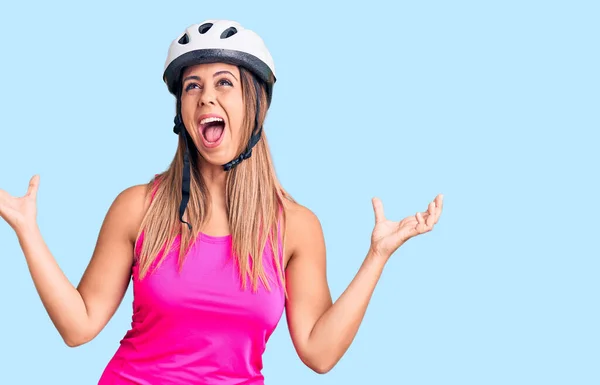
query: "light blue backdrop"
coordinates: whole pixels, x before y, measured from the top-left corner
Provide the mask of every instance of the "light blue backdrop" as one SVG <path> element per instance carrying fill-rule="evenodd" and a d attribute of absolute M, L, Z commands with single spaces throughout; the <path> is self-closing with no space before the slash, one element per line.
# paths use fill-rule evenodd
<path fill-rule="evenodd" d="M 423 209 L 439 193 L 445 194 L 445 210 L 435 231 L 410 241 L 398 251 L 386 268 L 355 342 L 333 371 L 323 376 L 312 373 L 296 357 L 283 319 L 268 345 L 264 371 L 268 384 L 600 384 L 599 241 L 598 156 L 599 105 L 599 5 L 592 1 L 460 1 L 335 3 L 320 1 L 286 2 L 244 1 L 117 2 L 11 1 L 0 5 L 0 100 L 0 188 L 21 196 L 32 174 L 40 173 L 39 222 L 45 239 L 66 274 L 76 285 L 89 261 L 102 220 L 115 195 L 130 185 L 143 183 L 169 164 L 178 138 L 171 132 L 174 104 L 160 78 L 169 42 L 189 25 L 207 18 L 232 18 L 261 33 L 275 58 L 279 78 L 266 128 L 280 179 L 298 201 L 312 209 L 322 221 L 328 247 L 328 278 L 336 299 L 354 276 L 367 250 L 373 223 L 371 196 L 381 196 L 388 216 L 397 220 Z M 131 322 L 131 291 L 113 319 L 93 342 L 73 350 L 65 346 L 49 320 L 35 291 L 14 233 L 4 222 L 0 222 L 0 384 L 95 384 Z"/>

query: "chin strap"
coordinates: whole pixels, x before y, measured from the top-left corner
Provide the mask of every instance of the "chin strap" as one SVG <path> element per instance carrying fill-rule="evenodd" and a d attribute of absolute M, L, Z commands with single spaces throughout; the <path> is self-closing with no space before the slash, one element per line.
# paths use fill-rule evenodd
<path fill-rule="evenodd" d="M 251 157 L 252 153 L 252 149 L 260 140 L 263 128 L 259 124 L 260 100 L 259 85 L 256 79 L 253 77 L 256 95 L 256 103 L 255 126 L 253 130 L 253 133 L 245 150 L 236 158 L 224 165 L 223 164 L 224 171 L 230 171 L 240 163 L 245 160 Z"/>
<path fill-rule="evenodd" d="M 257 144 L 261 137 L 262 131 L 262 127 L 260 127 L 257 132 L 253 134 L 245 151 L 241 154 L 235 159 L 222 166 L 225 171 L 229 171 L 243 161 L 251 157 L 252 153 L 252 148 Z M 258 121 L 256 124 L 258 125 Z"/>
<path fill-rule="evenodd" d="M 189 231 L 193 230 L 191 224 L 182 219 L 190 197 L 190 182 L 191 178 L 190 157 L 189 140 L 187 132 L 179 114 L 178 113 L 174 120 L 174 126 L 173 130 L 175 134 L 182 135 L 184 139 L 186 148 L 184 154 L 184 161 L 182 181 L 182 198 L 179 209 L 179 214 L 180 222 L 187 224 Z"/>

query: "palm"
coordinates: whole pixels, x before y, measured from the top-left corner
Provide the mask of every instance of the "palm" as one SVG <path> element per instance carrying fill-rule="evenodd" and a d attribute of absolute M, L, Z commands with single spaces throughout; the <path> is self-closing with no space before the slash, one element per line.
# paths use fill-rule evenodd
<path fill-rule="evenodd" d="M 30 181 L 29 187 L 27 193 L 21 197 L 13 197 L 4 190 L 0 190 L 0 215 L 12 228 L 16 230 L 24 225 L 36 221 L 36 205 L 37 191 L 39 184 L 39 176 L 34 176 Z"/>
<path fill-rule="evenodd" d="M 375 213 L 375 219 L 376 223 L 371 238 L 371 249 L 378 254 L 386 256 L 390 256 L 403 244 L 409 239 L 415 236 L 432 230 L 434 225 L 438 222 L 442 210 L 443 196 L 439 195 L 430 203 L 426 212 L 416 214 L 405 218 L 399 222 L 392 221 L 385 218 L 382 202 L 376 198 L 373 199 L 373 206 Z"/>

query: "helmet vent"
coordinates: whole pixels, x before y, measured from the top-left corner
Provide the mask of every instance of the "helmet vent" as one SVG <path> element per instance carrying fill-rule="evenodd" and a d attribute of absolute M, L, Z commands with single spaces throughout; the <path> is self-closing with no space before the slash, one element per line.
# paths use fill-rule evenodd
<path fill-rule="evenodd" d="M 219 37 L 222 39 L 226 39 L 236 34 L 237 33 L 237 29 L 234 27 L 229 27 L 229 28 L 222 32 L 221 36 Z"/>
<path fill-rule="evenodd" d="M 185 34 L 178 40 L 179 44 L 185 45 L 185 44 L 189 43 L 189 38 L 187 34 L 187 33 Z"/>
<path fill-rule="evenodd" d="M 200 26 L 199 26 L 198 30 L 200 34 L 204 34 L 210 30 L 210 29 L 213 25 L 213 23 L 205 23 Z"/>

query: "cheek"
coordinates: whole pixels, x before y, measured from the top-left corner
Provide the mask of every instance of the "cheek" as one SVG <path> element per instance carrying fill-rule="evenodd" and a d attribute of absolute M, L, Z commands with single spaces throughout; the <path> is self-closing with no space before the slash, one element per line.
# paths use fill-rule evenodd
<path fill-rule="evenodd" d="M 195 109 L 196 104 L 192 99 L 188 97 L 189 98 L 182 98 L 181 103 L 181 115 L 184 123 L 188 130 L 193 130 L 195 126 L 195 122 L 194 117 L 196 112 Z"/>
<path fill-rule="evenodd" d="M 230 108 L 228 116 L 229 117 L 229 121 L 231 128 L 231 133 L 234 140 L 239 140 L 242 135 L 242 131 L 244 130 L 243 123 L 244 125 L 244 111 L 240 108 Z"/>
<path fill-rule="evenodd" d="M 181 114 L 183 119 L 186 124 L 187 125 L 193 121 L 193 117 L 195 112 L 194 108 L 194 104 L 192 100 L 189 98 L 182 98 L 181 103 Z"/>

